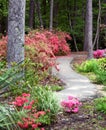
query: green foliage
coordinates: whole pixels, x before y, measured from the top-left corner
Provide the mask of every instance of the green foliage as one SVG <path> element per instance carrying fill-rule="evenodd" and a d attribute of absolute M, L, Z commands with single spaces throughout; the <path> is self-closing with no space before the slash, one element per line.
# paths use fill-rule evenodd
<path fill-rule="evenodd" d="M 102 70 L 98 70 L 94 73 L 96 74 L 96 78 L 98 82 L 104 84 L 102 85 L 106 85 L 106 71 Z"/>
<path fill-rule="evenodd" d="M 31 93 L 33 99 L 36 99 L 36 104 L 37 110 L 39 110 L 50 111 L 50 115 L 54 117 L 59 112 L 60 108 L 58 101 L 56 98 L 55 94 L 49 89 L 42 86 L 35 86 L 37 87 L 33 87 Z"/>
<path fill-rule="evenodd" d="M 102 58 L 100 59 L 95 60 L 97 59 L 95 59 L 87 61 L 83 63 L 79 66 L 77 66 L 77 70 L 80 72 L 88 73 L 93 72 L 91 73 L 95 74 L 97 83 L 103 83 L 101 84 L 106 85 L 106 58 Z"/>
<path fill-rule="evenodd" d="M 95 72 L 97 79 L 97 81 L 103 84 L 104 85 L 106 85 L 106 58 L 101 58 L 97 60 L 99 68 L 99 70 L 98 68 Z"/>
<path fill-rule="evenodd" d="M 0 129 L 5 130 L 15 130 L 13 129 L 18 130 L 22 130 L 16 125 L 18 124 L 16 124 L 18 120 L 22 118 L 24 115 L 24 118 L 26 114 L 25 111 L 16 111 L 12 106 L 2 105 L 0 103 Z"/>
<path fill-rule="evenodd" d="M 0 18 L 4 16 L 7 16 L 8 12 L 7 9 L 8 1 L 7 0 L 1 1 L 3 0 L 0 0 Z"/>
<path fill-rule="evenodd" d="M 51 85 L 50 88 L 52 91 L 59 91 L 63 90 L 63 86 L 55 85 Z M 49 87 L 49 86 L 48 85 L 48 87 Z"/>
<path fill-rule="evenodd" d="M 99 61 L 98 62 L 100 70 L 102 70 L 106 72 L 106 58 L 101 58 L 97 60 Z"/>
<path fill-rule="evenodd" d="M 77 70 L 80 72 L 86 72 L 84 73 L 91 72 L 95 72 L 95 69 L 96 71 L 99 67 L 96 59 L 91 59 L 93 60 L 89 60 L 83 63 L 79 66 L 77 66 Z"/>
<path fill-rule="evenodd" d="M 99 98 L 95 100 L 95 106 L 96 110 L 97 110 L 106 114 L 106 97 L 101 97 L 103 98 Z"/>
<path fill-rule="evenodd" d="M 20 61 L 20 63 L 16 65 L 15 66 L 8 69 L 5 68 L 4 70 L 5 70 L 0 77 L 0 91 L 1 89 L 0 94 L 1 95 L 9 91 L 11 91 L 10 88 L 10 86 L 12 86 L 18 82 L 16 81 L 18 81 L 22 78 L 24 73 L 23 72 L 23 67 L 20 65 L 22 65 Z"/>
<path fill-rule="evenodd" d="M 36 122 L 39 122 L 37 123 L 41 122 L 40 123 L 49 125 L 51 123 L 51 119 L 49 113 L 50 112 L 46 113 L 46 115 L 42 116 L 39 117 Z"/>

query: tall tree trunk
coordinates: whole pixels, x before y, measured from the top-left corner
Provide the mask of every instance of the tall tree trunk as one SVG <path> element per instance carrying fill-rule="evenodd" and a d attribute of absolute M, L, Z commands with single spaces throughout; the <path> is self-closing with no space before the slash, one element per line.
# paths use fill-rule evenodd
<path fill-rule="evenodd" d="M 42 11 L 43 16 L 46 16 L 46 10 L 47 6 L 46 8 L 47 4 L 46 2 L 48 1 L 44 0 L 42 1 L 42 5 L 41 5 L 43 8 L 43 13 Z M 46 21 L 47 20 L 43 19 L 43 27 L 46 28 Z"/>
<path fill-rule="evenodd" d="M 25 6 L 26 0 L 9 0 L 9 6 L 8 21 L 8 40 L 7 51 L 7 55 L 8 67 L 11 67 L 11 62 L 15 62 L 18 63 L 24 60 L 24 36 L 25 20 Z"/>
<path fill-rule="evenodd" d="M 74 29 L 73 29 L 71 15 L 71 10 L 72 12 L 71 8 L 72 9 L 69 5 L 69 0 L 67 0 L 67 14 L 70 28 L 70 29 L 72 33 Z M 73 32 L 72 34 L 73 40 L 76 51 L 78 52 L 78 46 L 77 48 L 76 38 Z M 75 6 L 74 10 L 76 8 Z M 75 0 L 75 2 L 74 5 L 76 2 Z M 75 19 L 74 18 L 74 20 L 75 20 Z M 74 23 L 74 22 L 73 21 L 73 23 Z"/>
<path fill-rule="evenodd" d="M 29 26 L 32 30 L 34 25 L 34 20 L 35 8 L 35 1 L 34 0 L 30 0 L 30 4 L 29 17 Z"/>
<path fill-rule="evenodd" d="M 96 49 L 100 48 L 99 47 L 99 38 L 100 30 L 101 16 L 101 1 L 99 0 L 99 6 L 98 13 L 97 24 L 97 28 L 95 37 L 93 45 L 93 48 L 96 44 Z"/>
<path fill-rule="evenodd" d="M 73 11 L 73 18 L 72 23 L 73 29 L 76 23 L 76 19 L 77 11 L 77 2 L 78 1 L 74 0 L 74 4 Z"/>
<path fill-rule="evenodd" d="M 54 18 L 53 23 L 54 27 L 56 27 L 57 29 L 58 25 L 58 18 L 59 6 L 59 1 L 53 1 L 55 2 L 53 8 L 53 20 Z"/>
<path fill-rule="evenodd" d="M 86 13 L 85 26 L 85 33 L 84 46 L 84 50 L 87 51 L 88 51 L 88 59 L 94 58 L 93 57 L 93 51 L 92 38 L 92 0 L 87 0 L 86 3 Z"/>
<path fill-rule="evenodd" d="M 38 0 L 36 0 L 36 5 L 38 16 L 40 24 L 41 29 L 43 29 L 43 22 L 41 12 L 40 5 L 40 1 Z"/>
<path fill-rule="evenodd" d="M 105 12 L 104 21 L 105 26 L 106 24 L 106 14 Z M 106 4 L 106 0 L 104 0 L 104 4 Z"/>
<path fill-rule="evenodd" d="M 52 31 L 53 29 L 53 8 L 54 0 L 50 0 L 50 23 L 49 30 Z"/>

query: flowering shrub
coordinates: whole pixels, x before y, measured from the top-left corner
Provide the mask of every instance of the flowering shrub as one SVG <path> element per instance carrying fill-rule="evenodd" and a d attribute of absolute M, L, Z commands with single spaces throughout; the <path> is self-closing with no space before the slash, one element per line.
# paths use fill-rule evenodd
<path fill-rule="evenodd" d="M 68 100 L 65 100 L 61 102 L 61 106 L 62 106 L 65 112 L 69 112 L 70 114 L 70 112 L 77 113 L 79 110 L 79 106 L 81 106 L 81 102 L 78 101 L 78 99 L 71 96 L 70 97 L 69 95 Z"/>
<path fill-rule="evenodd" d="M 94 59 L 95 58 L 99 58 L 104 57 L 105 53 L 105 50 L 97 50 L 93 52 Z"/>
<path fill-rule="evenodd" d="M 27 36 L 26 37 L 26 57 L 30 57 L 31 60 L 37 63 L 41 64 L 41 68 L 42 70 L 46 70 L 52 66 L 56 66 L 54 53 L 53 53 L 51 49 L 48 45 L 46 40 L 47 40 L 44 35 L 43 35 L 39 33 L 35 34 L 31 33 Z"/>
<path fill-rule="evenodd" d="M 70 53 L 70 50 L 68 45 L 65 39 L 65 38 L 67 39 L 71 39 L 71 37 L 67 34 L 63 32 L 51 33 L 53 32 L 45 31 L 41 31 L 39 32 L 33 31 L 29 33 L 26 37 L 26 46 L 27 52 L 26 50 L 26 55 L 32 59 L 34 61 L 39 62 L 37 63 L 42 63 L 42 69 L 44 69 L 44 70 L 49 68 L 50 67 L 55 66 L 57 68 L 55 61 L 56 55 L 66 55 Z"/>
<path fill-rule="evenodd" d="M 57 67 L 54 58 L 55 60 L 55 55 L 67 55 L 71 52 L 70 51 L 69 47 L 66 41 L 67 40 L 71 40 L 71 38 L 67 33 L 63 32 L 55 32 L 53 33 L 46 30 L 42 31 L 38 31 L 34 30 L 35 31 L 31 31 L 28 35 L 25 36 L 25 44 L 26 49 L 25 54 L 26 52 L 26 57 L 28 57 L 34 61 L 35 62 L 42 64 L 42 70 L 45 70 L 52 66 L 53 66 Z M 0 39 L 0 57 L 6 56 L 6 51 L 7 37 L 3 37 L 1 41 Z"/>
<path fill-rule="evenodd" d="M 28 129 L 32 128 L 30 129 L 34 130 L 38 128 L 41 130 L 44 130 L 43 126 L 42 128 L 43 124 L 50 124 L 49 112 L 41 111 L 37 111 L 35 105 L 34 107 L 34 103 L 37 101 L 32 100 L 31 102 L 30 99 L 30 94 L 23 93 L 22 96 L 20 96 L 16 97 L 14 102 L 12 102 L 12 103 L 16 109 L 16 110 L 20 111 L 23 110 L 21 111 L 25 111 L 27 112 L 27 116 L 26 114 L 22 119 L 17 122 L 17 124 L 20 128 L 24 129 Z"/>

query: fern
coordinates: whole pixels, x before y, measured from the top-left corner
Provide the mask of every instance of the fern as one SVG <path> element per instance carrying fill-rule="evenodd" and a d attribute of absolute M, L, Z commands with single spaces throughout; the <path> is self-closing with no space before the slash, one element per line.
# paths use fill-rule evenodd
<path fill-rule="evenodd" d="M 5 73 L 0 76 L 0 95 L 4 94 L 5 93 L 11 91 L 9 89 L 11 85 L 13 85 L 17 83 L 18 80 L 19 82 L 20 78 L 21 80 L 24 75 L 23 70 L 23 66 L 21 61 L 20 63 L 19 63 L 13 67 L 10 68 L 5 70 Z"/>

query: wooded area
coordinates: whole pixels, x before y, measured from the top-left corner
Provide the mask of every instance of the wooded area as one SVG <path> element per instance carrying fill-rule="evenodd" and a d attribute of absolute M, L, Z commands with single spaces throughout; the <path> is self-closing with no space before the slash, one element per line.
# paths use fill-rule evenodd
<path fill-rule="evenodd" d="M 106 67 L 106 4 L 106 0 L 67 0 L 17 0 L 0 0 L 0 103 L 0 130 L 52 130 L 67 130 L 71 129 L 80 130 L 101 130 L 106 128 L 106 91 Z"/>
<path fill-rule="evenodd" d="M 90 48 L 97 49 L 105 49 L 106 47 L 106 37 L 105 39 L 106 33 L 106 0 L 97 0 L 99 1 L 93 0 L 82 0 L 84 1 L 78 0 L 80 1 L 74 0 L 64 0 L 66 1 L 60 0 L 62 1 L 56 0 L 26 0 L 26 4 L 25 23 L 25 32 L 27 33 L 32 29 L 49 29 L 50 31 L 55 30 L 60 30 L 64 31 L 69 32 L 72 38 L 72 39 L 69 43 L 72 51 L 83 51 L 81 50 L 87 51 L 89 47 Z M 8 7 L 9 1 L 7 0 L 3 0 L 5 1 L 0 0 L 0 34 L 4 34 L 5 35 L 7 34 L 8 26 Z M 89 50 L 90 51 L 93 49 Z"/>

